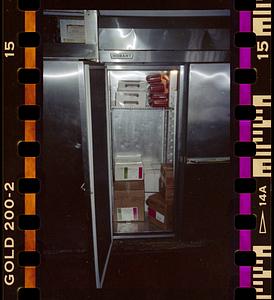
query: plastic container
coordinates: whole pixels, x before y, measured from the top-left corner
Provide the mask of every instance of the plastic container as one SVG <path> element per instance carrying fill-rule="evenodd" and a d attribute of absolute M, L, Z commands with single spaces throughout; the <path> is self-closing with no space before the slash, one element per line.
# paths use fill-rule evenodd
<path fill-rule="evenodd" d="M 136 153 L 131 153 L 133 154 L 124 153 L 126 154 L 117 154 L 115 158 L 115 162 L 114 175 L 116 181 L 131 180 L 143 180 L 143 164 L 141 160 L 141 155 Z"/>
<path fill-rule="evenodd" d="M 146 107 L 147 97 L 147 93 L 143 91 L 131 91 L 127 92 L 123 91 L 118 91 L 116 94 L 116 107 L 127 108 L 144 108 Z"/>
<path fill-rule="evenodd" d="M 149 84 L 145 81 L 131 80 L 122 80 L 118 82 L 118 90 L 116 91 L 147 91 L 148 85 Z"/>

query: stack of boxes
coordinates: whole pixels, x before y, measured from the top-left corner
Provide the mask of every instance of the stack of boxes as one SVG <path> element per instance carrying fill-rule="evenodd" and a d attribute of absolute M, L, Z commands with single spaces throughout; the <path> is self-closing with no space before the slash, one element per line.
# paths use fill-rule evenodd
<path fill-rule="evenodd" d="M 146 79 L 149 85 L 149 105 L 152 107 L 165 107 L 165 108 L 169 106 L 169 77 L 166 75 L 161 75 L 159 72 L 158 74 L 154 74 L 150 75 L 147 76 Z"/>
<path fill-rule="evenodd" d="M 171 230 L 173 221 L 173 212 L 174 206 L 173 208 L 174 198 L 174 178 L 173 169 L 171 164 L 161 164 L 161 176 L 159 180 L 159 188 L 160 192 L 152 195 L 147 199 L 149 221 L 161 229 L 166 230 Z"/>
<path fill-rule="evenodd" d="M 147 99 L 147 91 L 148 85 L 146 81 L 134 80 L 121 80 L 118 84 L 118 88 L 116 94 L 116 107 L 127 108 L 144 108 L 146 107 Z"/>
<path fill-rule="evenodd" d="M 143 166 L 142 160 L 140 154 L 133 153 L 129 154 L 125 153 L 123 154 L 117 154 L 115 158 L 115 170 L 114 174 L 115 178 L 114 185 L 114 221 L 122 222 L 125 221 L 144 221 L 144 204 L 145 194 L 144 189 Z"/>

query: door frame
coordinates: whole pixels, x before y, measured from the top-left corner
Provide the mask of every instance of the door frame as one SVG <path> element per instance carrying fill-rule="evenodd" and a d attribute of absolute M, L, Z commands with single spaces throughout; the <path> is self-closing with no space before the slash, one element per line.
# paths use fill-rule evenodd
<path fill-rule="evenodd" d="M 88 164 L 89 186 L 88 188 L 91 207 L 92 237 L 93 242 L 94 266 L 95 275 L 96 283 L 96 289 L 101 289 L 102 288 L 111 252 L 113 242 L 112 225 L 111 221 L 111 243 L 109 247 L 105 263 L 102 274 L 100 279 L 99 265 L 98 250 L 97 237 L 96 214 L 96 203 L 95 199 L 96 199 L 94 184 L 94 169 L 93 154 L 93 138 L 92 123 L 91 104 L 92 106 L 91 97 L 90 74 L 91 65 L 85 64 L 82 61 L 79 65 L 79 73 L 81 68 L 84 75 L 82 79 L 80 77 L 80 100 L 83 104 L 83 108 L 85 112 L 85 116 L 84 117 L 86 126 L 87 134 L 87 138 Z M 110 214 L 110 219 L 112 219 L 112 214 Z M 111 192 L 110 190 L 109 197 L 110 197 Z"/>

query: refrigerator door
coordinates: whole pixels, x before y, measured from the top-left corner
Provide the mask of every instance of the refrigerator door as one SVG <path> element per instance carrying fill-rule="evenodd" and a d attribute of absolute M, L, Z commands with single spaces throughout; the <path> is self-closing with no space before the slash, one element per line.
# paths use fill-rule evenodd
<path fill-rule="evenodd" d="M 85 102 L 84 67 L 83 62 L 68 61 L 44 60 L 43 71 L 43 106 L 42 119 L 43 123 L 42 130 L 41 147 L 43 151 L 43 159 L 40 159 L 43 189 L 41 191 L 41 200 L 38 205 L 44 220 L 40 233 L 41 241 L 43 241 L 42 254 L 45 259 L 47 267 L 55 267 L 57 276 L 62 276 L 64 282 L 72 282 L 76 280 L 68 271 L 64 276 L 57 266 L 61 262 L 66 265 L 67 270 L 78 268 L 80 274 L 76 281 L 81 281 L 82 286 L 96 288 L 96 282 L 94 269 L 97 261 L 94 257 L 92 231 L 91 220 L 90 197 L 88 174 L 88 164 L 83 164 L 87 150 L 86 139 L 83 135 L 86 127 L 84 120 L 81 116 Z M 45 284 L 49 279 L 46 272 L 41 280 Z"/>
<path fill-rule="evenodd" d="M 67 248 L 72 249 L 77 253 L 81 251 L 86 254 L 83 264 L 90 276 L 86 281 L 93 287 L 101 288 L 103 283 L 112 243 L 111 213 L 109 195 L 108 161 L 106 119 L 105 82 L 105 72 L 102 68 L 91 70 L 83 62 L 47 60 L 44 64 L 43 77 L 44 98 L 43 113 L 43 143 L 45 166 L 47 171 L 43 183 L 46 187 L 44 192 L 43 211 L 50 210 L 52 216 L 58 215 L 58 219 L 63 225 L 60 234 L 55 228 L 54 235 L 51 231 L 51 236 L 57 236 L 59 241 L 47 241 L 53 244 L 54 250 L 66 251 L 58 244 L 68 242 Z M 42 229 L 46 232 L 52 229 L 46 221 Z M 50 206 L 54 202 L 54 211 Z M 72 239 L 77 235 L 77 241 Z"/>
<path fill-rule="evenodd" d="M 83 137 L 87 142 L 87 148 L 88 152 L 86 156 L 88 163 L 83 162 L 89 166 L 89 176 L 90 196 L 92 217 L 93 245 L 95 263 L 96 283 L 96 288 L 102 287 L 112 246 L 112 217 L 110 201 L 111 195 L 111 191 L 109 187 L 110 176 L 109 171 L 108 134 L 107 129 L 106 85 L 105 70 L 101 65 L 91 66 L 86 65 L 84 78 L 85 82 L 85 102 L 82 106 L 82 120 L 85 120 L 82 124 L 82 133 Z"/>
<path fill-rule="evenodd" d="M 214 63 L 210 64 L 190 64 L 188 109 L 187 150 L 187 163 L 202 163 L 228 161 L 231 155 L 230 150 L 230 64 L 224 63 Z"/>

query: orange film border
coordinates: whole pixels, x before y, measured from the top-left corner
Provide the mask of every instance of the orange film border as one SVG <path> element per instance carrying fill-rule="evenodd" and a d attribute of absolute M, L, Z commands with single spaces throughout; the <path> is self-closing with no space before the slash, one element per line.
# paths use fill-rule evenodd
<path fill-rule="evenodd" d="M 24 140 L 27 142 L 31 142 L 36 141 L 36 121 L 24 120 Z M 36 11 L 24 11 L 24 26 L 25 32 L 36 32 Z M 36 178 L 36 157 L 24 157 L 24 172 L 25 178 Z M 36 230 L 24 230 L 24 237 L 25 242 L 24 251 L 36 251 Z M 24 282 L 24 288 L 36 288 L 36 267 L 25 267 Z M 25 88 L 24 105 L 36 105 L 36 84 L 25 84 Z M 25 206 L 24 211 L 26 215 L 32 215 L 36 214 L 36 194 L 25 194 L 24 198 Z M 36 48 L 25 48 L 25 68 L 36 68 Z"/>

